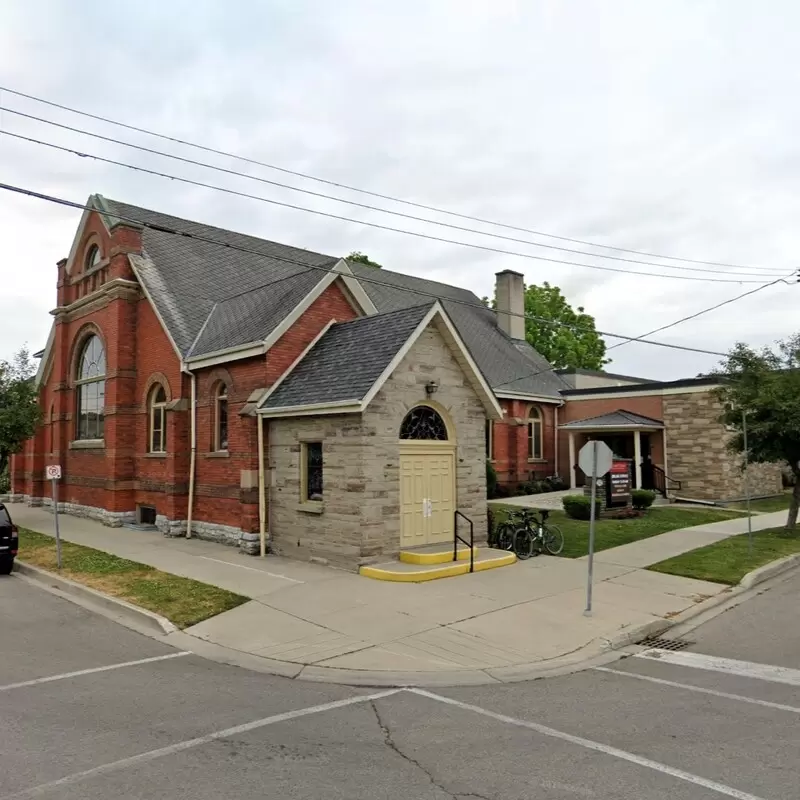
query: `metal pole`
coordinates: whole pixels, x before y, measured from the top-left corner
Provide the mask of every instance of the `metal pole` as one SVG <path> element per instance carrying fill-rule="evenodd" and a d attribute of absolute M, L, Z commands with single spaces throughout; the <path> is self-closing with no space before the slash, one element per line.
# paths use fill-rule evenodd
<path fill-rule="evenodd" d="M 54 507 L 55 531 L 57 562 L 57 566 L 60 571 L 62 567 L 61 545 L 59 526 L 58 503 L 58 496 L 57 481 L 54 477 L 52 480 L 52 495 Z"/>
<path fill-rule="evenodd" d="M 593 565 L 595 538 L 595 518 L 597 475 L 597 441 L 592 441 L 592 466 L 590 499 L 590 518 L 589 539 L 588 562 L 587 597 L 586 608 L 584 612 L 584 616 L 591 616 L 592 608 Z"/>
<path fill-rule="evenodd" d="M 744 485 L 746 501 L 748 524 L 748 540 L 749 554 L 752 558 L 753 550 L 753 543 L 752 520 L 750 499 L 749 474 L 748 476 L 749 458 L 746 419 L 746 411 L 742 410 L 742 417 L 743 436 L 744 454 Z"/>

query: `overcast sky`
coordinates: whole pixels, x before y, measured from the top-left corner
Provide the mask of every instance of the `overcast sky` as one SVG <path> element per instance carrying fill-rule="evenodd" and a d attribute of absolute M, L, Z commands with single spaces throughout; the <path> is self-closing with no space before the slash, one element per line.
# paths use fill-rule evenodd
<path fill-rule="evenodd" d="M 800 264 L 800 106 L 799 3 L 775 0 L 767 6 L 743 0 L 632 2 L 473 0 L 261 0 L 236 3 L 139 0 L 134 6 L 114 0 L 4 0 L 0 5 L 0 85 L 101 115 L 330 180 L 529 229 L 637 250 L 762 268 L 735 279 L 768 281 Z M 361 249 L 386 267 L 467 287 L 482 295 L 491 294 L 496 270 L 521 270 L 529 283 L 552 282 L 596 318 L 599 329 L 635 336 L 755 287 L 751 284 L 695 281 L 628 275 L 476 250 L 329 219 L 139 173 L 0 136 L 0 180 L 82 203 L 92 193 L 334 255 Z M 81 213 L 0 191 L 0 359 L 27 342 L 34 350 L 44 346 L 55 301 L 56 264 L 69 250 Z M 665 261 L 646 266 L 550 250 L 370 212 L 107 144 L 0 111 L 0 131 L 19 133 L 106 157 L 315 209 L 467 242 L 600 266 L 680 276 L 728 279 L 732 270 Z M 799 285 L 779 285 L 658 335 L 665 342 L 723 351 L 739 340 L 764 345 L 798 330 Z M 240 171 L 330 194 L 330 187 L 152 139 L 0 92 L 0 105 Z M 611 352 L 613 371 L 666 379 L 692 376 L 715 365 L 716 357 L 630 343 Z M 589 249 L 540 236 L 478 225 L 334 189 L 343 197 L 549 245 Z"/>

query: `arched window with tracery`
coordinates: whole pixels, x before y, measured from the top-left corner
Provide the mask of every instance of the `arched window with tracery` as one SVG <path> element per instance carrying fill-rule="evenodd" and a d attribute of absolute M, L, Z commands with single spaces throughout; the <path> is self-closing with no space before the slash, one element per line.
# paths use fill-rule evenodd
<path fill-rule="evenodd" d="M 76 438 L 80 440 L 97 440 L 104 438 L 104 416 L 106 360 L 103 344 L 98 336 L 93 334 L 85 342 L 78 360 L 76 377 L 77 415 Z"/>
<path fill-rule="evenodd" d="M 402 422 L 399 439 L 404 440 L 422 440 L 445 441 L 449 439 L 447 428 L 444 419 L 433 407 L 422 405 L 410 410 Z"/>

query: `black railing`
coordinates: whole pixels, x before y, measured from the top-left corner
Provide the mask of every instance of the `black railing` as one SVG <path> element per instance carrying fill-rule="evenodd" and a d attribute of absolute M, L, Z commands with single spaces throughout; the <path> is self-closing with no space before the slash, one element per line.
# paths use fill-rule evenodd
<path fill-rule="evenodd" d="M 654 465 L 650 466 L 653 488 L 665 497 L 667 496 L 667 490 L 672 489 L 680 491 L 682 487 L 681 481 L 670 478 L 661 467 Z"/>
<path fill-rule="evenodd" d="M 453 557 L 454 562 L 458 560 L 458 545 L 459 541 L 469 547 L 470 559 L 470 573 L 474 573 L 474 525 L 471 519 L 458 510 L 454 511 L 454 534 Z M 458 534 L 458 520 L 459 516 L 469 523 L 470 533 L 468 542 Z"/>

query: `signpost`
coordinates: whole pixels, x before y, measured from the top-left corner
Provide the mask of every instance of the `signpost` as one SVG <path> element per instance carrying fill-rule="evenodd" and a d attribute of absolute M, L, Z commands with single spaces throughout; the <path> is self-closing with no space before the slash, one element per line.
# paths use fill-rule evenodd
<path fill-rule="evenodd" d="M 608 505 L 629 504 L 631 497 L 631 480 L 628 460 L 617 460 L 615 459 L 612 464 L 609 476 Z"/>
<path fill-rule="evenodd" d="M 583 446 L 579 453 L 578 463 L 584 474 L 591 476 L 590 515 L 587 590 L 587 598 L 584 616 L 591 616 L 592 610 L 593 564 L 595 536 L 596 496 L 598 478 L 604 477 L 611 470 L 613 462 L 613 454 L 610 448 L 604 442 L 593 440 Z"/>
<path fill-rule="evenodd" d="M 55 530 L 57 561 L 57 566 L 60 570 L 62 566 L 61 547 L 59 527 L 58 504 L 58 481 L 62 478 L 61 465 L 48 465 L 46 468 L 46 477 L 51 480 L 53 506 L 54 508 Z"/>

